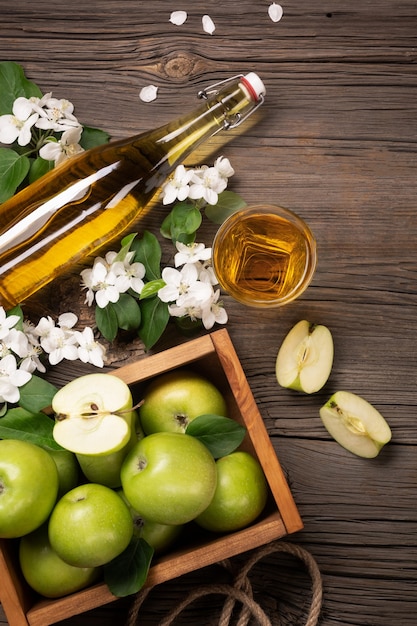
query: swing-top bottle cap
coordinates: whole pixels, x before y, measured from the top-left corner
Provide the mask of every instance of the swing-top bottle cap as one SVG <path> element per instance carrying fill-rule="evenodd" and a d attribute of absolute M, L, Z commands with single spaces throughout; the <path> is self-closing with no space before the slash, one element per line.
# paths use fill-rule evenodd
<path fill-rule="evenodd" d="M 252 100 L 258 101 L 264 97 L 266 93 L 266 90 L 263 82 L 256 73 L 251 72 L 241 77 L 241 82 L 248 92 Z"/>

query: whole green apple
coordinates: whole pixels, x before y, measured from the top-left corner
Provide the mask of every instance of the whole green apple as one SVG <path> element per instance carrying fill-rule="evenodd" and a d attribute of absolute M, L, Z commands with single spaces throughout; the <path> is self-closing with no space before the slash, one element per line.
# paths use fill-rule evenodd
<path fill-rule="evenodd" d="M 57 450 L 47 449 L 48 452 L 53 459 L 57 467 L 59 483 L 58 494 L 58 499 L 67 492 L 77 486 L 79 479 L 79 465 L 75 456 L 73 453 L 67 450 Z"/>
<path fill-rule="evenodd" d="M 196 520 L 199 525 L 208 530 L 216 532 L 230 532 L 246 527 L 258 517 L 264 508 L 268 497 L 268 489 L 266 479 L 258 460 L 248 453 L 243 451 L 238 451 L 217 460 L 217 486 L 212 501 Z"/>
<path fill-rule="evenodd" d="M 122 486 L 125 496 L 137 513 L 147 520 L 170 525 L 180 525 L 189 522 L 202 512 L 210 503 L 216 487 L 216 464 L 208 449 L 197 439 L 186 434 L 161 432 L 146 436 L 134 446 L 127 456 L 122 466 L 121 473 Z"/>
<path fill-rule="evenodd" d="M 122 490 L 116 492 L 123 498 L 129 509 L 132 517 L 133 525 L 133 534 L 138 538 L 143 538 L 153 548 L 156 553 L 160 553 L 166 551 L 178 538 L 182 531 L 183 525 L 173 525 L 161 524 L 152 521 L 146 520 L 133 509 Z"/>
<path fill-rule="evenodd" d="M 102 484 L 111 488 L 116 488 L 121 486 L 120 471 L 124 460 L 127 454 L 137 441 L 144 436 L 139 421 L 136 411 L 132 411 L 125 415 L 125 419 L 128 421 L 131 432 L 130 438 L 126 445 L 121 449 L 106 455 L 95 455 L 77 454 L 76 457 L 85 477 L 91 482 Z"/>
<path fill-rule="evenodd" d="M 196 417 L 205 414 L 211 414 L 227 416 L 227 406 L 224 398 L 220 392 L 210 381 L 194 372 L 180 369 L 164 374 L 154 379 L 146 390 L 143 399 L 143 403 L 140 409 L 140 419 L 145 434 L 149 434 L 162 431 L 173 432 L 185 432 L 188 423 Z"/>
<path fill-rule="evenodd" d="M 48 536 L 48 525 L 44 524 L 31 533 L 21 538 L 19 545 L 19 561 L 23 575 L 27 583 L 38 593 L 49 598 L 58 598 L 75 592 L 88 586 L 97 580 L 100 574 L 100 568 L 83 568 L 75 567 L 64 562 L 51 547 Z"/>
<path fill-rule="evenodd" d="M 57 503 L 53 510 L 49 520 L 49 539 L 52 547 L 59 557 L 67 563 L 76 567 L 96 567 L 106 564 L 121 553 L 128 545 L 133 534 L 132 519 L 128 508 L 116 492 L 105 486 L 92 483 L 86 483 L 75 488 L 64 495 Z"/>
<path fill-rule="evenodd" d="M 9 439 L 10 440 L 0 440 L 0 538 L 13 538 L 20 537 L 31 532 L 45 522 L 55 504 L 58 492 L 58 471 L 54 461 L 47 451 L 40 447 L 26 441 Z"/>

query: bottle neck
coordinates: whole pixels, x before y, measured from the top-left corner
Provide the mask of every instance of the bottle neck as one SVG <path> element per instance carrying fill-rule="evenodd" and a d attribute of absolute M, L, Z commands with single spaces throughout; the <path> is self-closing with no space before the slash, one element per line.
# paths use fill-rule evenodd
<path fill-rule="evenodd" d="M 263 101 L 263 97 L 256 98 L 256 94 L 251 93 L 238 77 L 225 82 L 223 87 L 220 83 L 220 88 L 213 91 L 206 90 L 198 94 L 204 103 L 189 114 L 152 132 L 151 137 L 164 156 L 154 169 L 160 170 L 163 165 L 163 169 L 171 171 L 193 151 L 201 144 L 221 131 L 227 131 L 237 126 L 247 118 L 252 112 L 258 108 Z"/>

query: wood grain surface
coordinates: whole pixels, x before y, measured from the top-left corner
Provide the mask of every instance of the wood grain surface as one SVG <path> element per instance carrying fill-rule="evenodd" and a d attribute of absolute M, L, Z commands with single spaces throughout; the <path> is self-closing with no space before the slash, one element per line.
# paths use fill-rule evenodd
<path fill-rule="evenodd" d="M 263 201 L 291 208 L 308 222 L 318 241 L 319 263 L 313 282 L 302 298 L 281 309 L 254 311 L 223 297 L 229 314 L 229 332 L 304 521 L 305 528 L 289 539 L 310 551 L 319 565 L 325 590 L 320 626 L 414 626 L 417 622 L 417 428 L 416 409 L 417 357 L 415 333 L 417 310 L 417 4 L 411 0 L 327 0 L 286 0 L 282 20 L 275 24 L 268 18 L 268 0 L 232 2 L 109 0 L 0 2 L 0 60 L 16 60 L 43 91 L 73 101 L 80 122 L 107 130 L 115 140 L 157 126 L 193 108 L 200 88 L 238 73 L 258 71 L 268 92 L 261 113 L 243 128 L 216 138 L 193 156 L 193 163 L 206 163 L 223 153 L 237 170 L 229 185 L 250 203 Z M 310 398 L 277 387 L 274 370 L 276 353 L 286 333 L 301 318 L 329 325 L 335 340 L 335 365 L 325 389 Z M 347 389 L 363 396 L 381 411 L 392 428 L 393 440 L 374 461 L 357 458 L 332 441 L 320 422 L 318 410 L 337 389 Z M 304 625 L 311 587 L 305 570 L 294 558 L 277 555 L 266 558 L 255 570 L 253 581 L 256 597 L 276 625 Z M 140 625 L 152 626 L 196 584 L 217 580 L 219 574 L 210 568 L 166 584 L 151 594 L 141 610 Z M 76 272 L 47 289 L 29 304 L 35 314 L 73 309 L 84 323 L 92 316 L 83 304 Z M 67 626 L 124 624 L 132 599 L 125 599 L 60 623 Z M 216 625 L 222 600 L 211 597 L 193 604 L 176 623 L 204 626 Z M 147 357 L 137 338 L 109 347 L 108 369 Z M 57 386 L 89 369 L 74 363 L 56 366 L 48 375 Z M 157 231 L 166 209 L 158 204 L 136 227 Z M 147 105 L 139 100 L 139 89 L 152 83 L 159 87 L 157 100 Z M 187 340 L 172 327 L 152 352 Z M 180 27 L 169 23 L 170 12 L 177 9 L 187 10 L 189 19 Z M 209 13 L 217 27 L 213 35 L 204 34 L 200 20 Z M 200 235 L 209 245 L 217 227 L 206 221 Z M 1 611 L 0 623 L 8 624 Z"/>

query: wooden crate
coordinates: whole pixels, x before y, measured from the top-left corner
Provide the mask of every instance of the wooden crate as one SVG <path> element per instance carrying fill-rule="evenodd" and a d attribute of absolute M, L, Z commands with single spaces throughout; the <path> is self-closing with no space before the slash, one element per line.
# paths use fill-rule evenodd
<path fill-rule="evenodd" d="M 270 488 L 270 501 L 261 517 L 249 527 L 239 531 L 220 536 L 201 531 L 187 537 L 187 541 L 166 555 L 156 558 L 150 570 L 146 584 L 152 586 L 244 552 L 301 529 L 302 523 L 291 493 L 247 381 L 227 331 L 223 329 L 120 368 L 108 375 L 120 376 L 130 387 L 137 398 L 146 382 L 157 375 L 178 368 L 185 367 L 206 375 L 223 393 L 228 403 L 229 415 L 245 426 L 248 432 L 241 447 L 253 453 L 260 460 Z M 16 555 L 17 540 L 0 540 L 0 598 L 10 626 L 45 626 L 116 600 L 103 582 L 81 591 L 59 599 L 52 600 L 39 597 L 28 588 L 20 573 Z"/>

